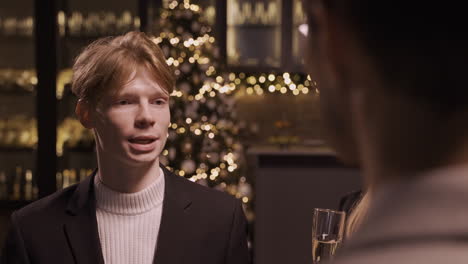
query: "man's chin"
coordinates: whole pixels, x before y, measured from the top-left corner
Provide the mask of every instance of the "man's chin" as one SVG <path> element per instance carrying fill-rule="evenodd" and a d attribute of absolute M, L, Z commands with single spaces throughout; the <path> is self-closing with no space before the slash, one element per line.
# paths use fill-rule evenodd
<path fill-rule="evenodd" d="M 146 165 L 150 165 L 156 163 L 154 162 L 159 162 L 158 156 L 154 153 L 148 153 L 146 154 L 138 154 L 140 155 L 131 154 L 126 158 L 127 162 L 128 165 L 139 166 Z"/>

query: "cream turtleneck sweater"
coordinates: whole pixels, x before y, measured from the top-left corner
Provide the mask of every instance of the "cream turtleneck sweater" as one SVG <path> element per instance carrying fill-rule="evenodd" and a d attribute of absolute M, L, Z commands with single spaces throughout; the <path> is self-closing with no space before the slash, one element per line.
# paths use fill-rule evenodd
<path fill-rule="evenodd" d="M 94 181 L 94 186 L 96 197 L 96 212 L 100 242 L 105 263 L 108 264 L 149 264 L 153 263 L 154 256 L 160 226 L 165 183 L 163 171 L 160 168 L 160 175 L 155 182 L 141 191 L 134 193 L 122 193 L 114 191 L 103 184 L 97 174 Z"/>

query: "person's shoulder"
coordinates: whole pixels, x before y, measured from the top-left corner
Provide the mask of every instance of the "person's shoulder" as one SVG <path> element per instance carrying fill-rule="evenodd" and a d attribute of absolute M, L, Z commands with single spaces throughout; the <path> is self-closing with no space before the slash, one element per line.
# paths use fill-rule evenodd
<path fill-rule="evenodd" d="M 65 213 L 65 210 L 78 185 L 79 184 L 75 184 L 64 189 L 56 192 L 52 194 L 40 199 L 33 202 L 20 209 L 16 210 L 14 214 L 17 219 L 33 219 L 37 220 L 43 218 L 53 218 Z"/>
<path fill-rule="evenodd" d="M 333 263 L 336 264 L 373 264 L 377 263 L 382 264 L 391 264 L 395 263 L 404 264 L 422 263 L 427 264 L 437 264 L 441 263 L 460 264 L 467 263 L 468 255 L 465 243 L 454 243 L 450 241 L 405 241 L 403 240 L 395 245 L 389 245 L 378 247 L 374 247 L 371 249 L 363 250 L 359 250 L 352 252 L 348 252 L 343 256 L 336 256 Z"/>

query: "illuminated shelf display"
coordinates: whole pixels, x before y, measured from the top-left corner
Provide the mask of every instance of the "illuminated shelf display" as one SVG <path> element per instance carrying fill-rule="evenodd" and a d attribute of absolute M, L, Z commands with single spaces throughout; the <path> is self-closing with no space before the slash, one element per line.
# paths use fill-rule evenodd
<path fill-rule="evenodd" d="M 305 57 L 303 51 L 305 50 L 304 45 L 306 41 L 306 37 L 305 33 L 307 20 L 306 15 L 303 8 L 302 0 L 293 0 L 293 16 L 292 43 L 293 41 L 292 48 L 293 46 L 292 52 L 294 63 L 298 65 L 304 65 L 304 61 Z"/>
<path fill-rule="evenodd" d="M 227 0 L 227 50 L 228 64 L 234 66 L 256 66 L 279 67 L 281 60 L 281 0 L 263 0 L 259 1 L 247 0 Z"/>

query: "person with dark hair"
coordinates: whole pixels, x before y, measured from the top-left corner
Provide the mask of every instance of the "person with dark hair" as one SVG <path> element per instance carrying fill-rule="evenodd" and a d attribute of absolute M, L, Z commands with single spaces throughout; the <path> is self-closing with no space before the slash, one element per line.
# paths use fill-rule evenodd
<path fill-rule="evenodd" d="M 228 194 L 205 187 L 173 174 L 158 162 L 166 142 L 170 120 L 169 97 L 175 85 L 174 77 L 160 49 L 148 36 L 140 32 L 130 32 L 122 36 L 105 38 L 96 41 L 87 47 L 77 58 L 73 68 L 72 90 L 78 97 L 76 113 L 83 126 L 94 131 L 98 168 L 84 181 L 35 202 L 13 213 L 12 226 L 3 251 L 1 264 L 26 263 L 48 264 L 81 263 L 142 264 L 146 263 L 171 264 L 248 264 L 247 227 L 241 202 Z"/>
<path fill-rule="evenodd" d="M 348 264 L 425 263 L 468 263 L 468 94 L 465 65 L 468 58 L 468 40 L 464 19 L 466 15 L 461 2 L 346 0 L 305 0 L 308 18 L 307 70 L 320 89 L 321 111 L 329 142 L 344 162 L 360 166 L 367 188 L 363 200 L 365 217 L 361 219 L 344 247 L 338 250 L 335 262 Z"/>

